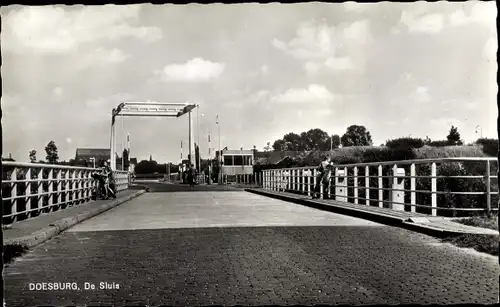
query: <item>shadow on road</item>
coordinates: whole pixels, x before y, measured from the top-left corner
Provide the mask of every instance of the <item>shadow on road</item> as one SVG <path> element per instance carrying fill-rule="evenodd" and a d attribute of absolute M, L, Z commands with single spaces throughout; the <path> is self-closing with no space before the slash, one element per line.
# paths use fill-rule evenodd
<path fill-rule="evenodd" d="M 137 186 L 130 188 L 137 189 L 147 188 L 149 192 L 190 192 L 190 191 L 194 192 L 211 191 L 209 192 L 226 191 L 243 191 L 243 188 L 233 187 L 225 185 L 212 184 L 210 185 L 196 185 L 193 187 L 191 187 L 187 184 L 175 184 L 163 183 L 145 182 L 141 182 L 140 181 L 136 182 Z"/>

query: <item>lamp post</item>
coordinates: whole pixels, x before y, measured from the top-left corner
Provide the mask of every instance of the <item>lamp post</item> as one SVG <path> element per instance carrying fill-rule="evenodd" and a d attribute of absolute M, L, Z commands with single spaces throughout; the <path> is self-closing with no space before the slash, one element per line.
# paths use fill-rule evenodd
<path fill-rule="evenodd" d="M 200 175 L 202 170 L 201 167 L 201 160 L 200 143 L 200 132 L 199 115 L 199 103 L 197 106 L 197 127 L 198 133 L 197 137 L 198 153 L 198 172 Z M 202 115 L 203 117 L 203 114 Z"/>
<path fill-rule="evenodd" d="M 208 170 L 208 183 L 210 186 L 211 182 L 212 166 L 211 143 L 211 138 L 209 133 L 208 136 L 208 153 L 209 157 Z"/>
<path fill-rule="evenodd" d="M 218 128 L 218 135 L 219 159 L 219 184 L 222 184 L 222 180 L 223 176 L 222 171 L 222 161 L 223 163 L 222 157 L 221 146 L 220 127 L 219 121 L 219 117 L 217 114 L 216 119 L 216 124 Z"/>

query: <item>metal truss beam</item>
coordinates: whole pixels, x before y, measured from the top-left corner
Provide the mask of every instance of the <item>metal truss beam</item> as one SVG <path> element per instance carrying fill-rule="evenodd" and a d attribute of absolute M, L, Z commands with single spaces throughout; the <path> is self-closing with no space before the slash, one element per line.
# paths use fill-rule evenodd
<path fill-rule="evenodd" d="M 173 103 L 151 102 L 124 102 L 117 106 L 113 114 L 113 117 L 118 116 L 143 116 L 166 117 L 179 117 L 187 113 L 196 107 L 196 104 L 181 103 Z"/>

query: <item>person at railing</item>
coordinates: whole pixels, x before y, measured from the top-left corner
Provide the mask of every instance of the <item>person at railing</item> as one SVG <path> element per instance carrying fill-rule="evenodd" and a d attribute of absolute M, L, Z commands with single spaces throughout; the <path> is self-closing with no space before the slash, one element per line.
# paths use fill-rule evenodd
<path fill-rule="evenodd" d="M 330 155 L 326 155 L 325 159 L 321 162 L 318 168 L 318 173 L 316 176 L 316 183 L 312 197 L 314 199 L 315 199 L 319 198 L 320 194 L 320 188 L 322 183 L 324 188 L 323 191 L 325 192 L 328 188 L 330 180 L 331 172 L 333 165 Z"/>
<path fill-rule="evenodd" d="M 114 174 L 110 166 L 110 160 L 106 160 L 108 161 L 105 161 L 102 170 L 103 174 L 108 178 L 109 182 L 109 186 L 113 194 L 113 195 L 111 196 L 116 197 L 116 186 Z"/>

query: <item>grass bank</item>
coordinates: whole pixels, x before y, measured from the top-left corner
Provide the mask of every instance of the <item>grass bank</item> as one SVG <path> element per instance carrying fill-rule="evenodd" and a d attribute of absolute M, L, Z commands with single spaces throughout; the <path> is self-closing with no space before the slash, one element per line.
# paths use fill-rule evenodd
<path fill-rule="evenodd" d="M 448 242 L 460 247 L 472 248 L 478 251 L 490 254 L 495 256 L 499 256 L 499 242 L 500 238 L 499 235 L 463 235 L 461 236 L 447 238 L 443 241 Z M 498 232 L 498 213 L 487 216 L 475 216 L 456 220 L 456 222 L 471 226 L 497 230 Z"/>

